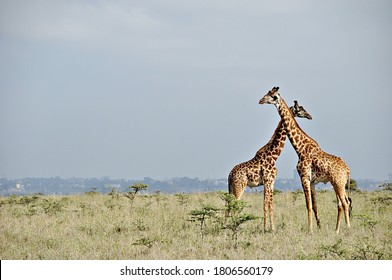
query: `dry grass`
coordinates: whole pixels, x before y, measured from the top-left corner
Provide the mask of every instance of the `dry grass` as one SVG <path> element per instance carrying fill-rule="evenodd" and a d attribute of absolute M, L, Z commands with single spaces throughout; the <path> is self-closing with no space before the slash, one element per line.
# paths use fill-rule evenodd
<path fill-rule="evenodd" d="M 263 218 L 246 222 L 241 226 L 238 236 L 238 243 L 235 247 L 231 231 L 224 228 L 224 216 L 223 211 L 217 213 L 215 217 L 208 218 L 202 231 L 198 222 L 191 222 L 189 213 L 206 205 L 211 205 L 223 209 L 225 205 L 218 193 L 195 194 L 182 196 L 154 194 L 150 195 L 138 195 L 132 205 L 130 200 L 121 194 L 116 193 L 112 195 L 88 194 L 71 196 L 7 197 L 0 198 L 0 259 L 177 259 L 277 259 L 281 260 L 302 259 L 392 259 L 392 192 L 374 192 L 354 193 L 352 197 L 354 202 L 352 229 L 348 231 L 343 220 L 340 234 L 336 235 L 334 230 L 337 211 L 334 192 L 324 191 L 317 194 L 322 230 L 315 229 L 313 235 L 307 234 L 307 223 L 304 194 L 284 193 L 274 195 L 276 233 L 263 233 Z M 243 199 L 250 205 L 242 211 L 262 217 L 262 193 L 244 194 Z"/>

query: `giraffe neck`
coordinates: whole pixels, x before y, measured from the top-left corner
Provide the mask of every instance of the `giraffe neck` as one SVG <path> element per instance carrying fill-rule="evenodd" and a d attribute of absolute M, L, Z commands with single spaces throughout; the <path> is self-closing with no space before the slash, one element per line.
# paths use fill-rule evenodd
<path fill-rule="evenodd" d="M 271 155 L 276 162 L 277 159 L 280 155 L 284 147 L 286 139 L 287 134 L 284 123 L 283 119 L 281 119 L 276 129 L 269 142 L 264 146 L 257 152 L 255 157 L 260 159 L 263 157 L 263 153 L 267 153 Z"/>
<path fill-rule="evenodd" d="M 296 121 L 293 114 L 284 100 L 281 98 L 280 105 L 277 106 L 278 111 L 281 118 L 283 120 L 287 135 L 292 145 L 296 152 L 299 157 L 303 156 L 305 153 L 309 153 L 313 148 L 319 148 L 317 142 L 307 135 L 300 127 Z"/>

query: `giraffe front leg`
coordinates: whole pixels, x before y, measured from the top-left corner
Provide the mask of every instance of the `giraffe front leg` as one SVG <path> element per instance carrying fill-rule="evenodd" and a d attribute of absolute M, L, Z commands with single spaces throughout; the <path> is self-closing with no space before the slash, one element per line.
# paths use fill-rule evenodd
<path fill-rule="evenodd" d="M 264 197 L 263 206 L 264 214 L 263 212 L 264 216 L 262 217 L 264 217 L 263 221 L 264 227 L 264 232 L 268 231 L 267 230 L 267 218 L 268 214 L 267 216 L 268 210 L 268 191 L 266 186 L 264 186 Z"/>
<path fill-rule="evenodd" d="M 303 179 L 302 182 L 303 189 L 305 194 L 306 206 L 307 206 L 308 222 L 308 229 L 310 233 L 313 233 L 312 220 L 312 199 L 311 194 L 310 183 L 308 179 Z"/>
<path fill-rule="evenodd" d="M 312 198 L 310 180 L 310 163 L 309 165 L 306 161 L 304 162 L 299 162 L 297 166 L 297 168 L 301 181 L 305 196 L 307 210 L 308 218 L 308 229 L 310 233 L 313 233 L 312 222 Z"/>
<path fill-rule="evenodd" d="M 263 170 L 265 171 L 261 173 L 262 175 L 264 187 L 264 232 L 268 231 L 267 230 L 267 218 L 269 214 L 270 232 L 274 232 L 275 228 L 274 224 L 273 203 L 273 195 L 274 185 L 275 179 L 277 175 L 277 170 L 275 166 L 269 166 L 273 168 L 267 168 Z"/>
<path fill-rule="evenodd" d="M 270 216 L 270 227 L 272 232 L 276 231 L 275 230 L 274 219 L 274 211 L 273 207 L 274 209 L 273 202 L 273 193 L 274 187 L 272 183 L 272 185 L 270 194 L 270 198 L 269 202 L 270 202 L 269 208 L 270 214 L 269 212 Z"/>
<path fill-rule="evenodd" d="M 273 205 L 273 184 L 267 183 L 264 188 L 264 232 L 267 232 L 267 220 L 269 215 L 269 219 L 270 229 L 273 233 L 275 229 L 274 224 Z"/>
<path fill-rule="evenodd" d="M 321 227 L 321 223 L 318 215 L 318 211 L 316 199 L 316 193 L 315 186 L 314 182 L 311 182 L 311 190 L 312 206 L 314 214 L 316 219 L 317 225 L 320 230 Z"/>

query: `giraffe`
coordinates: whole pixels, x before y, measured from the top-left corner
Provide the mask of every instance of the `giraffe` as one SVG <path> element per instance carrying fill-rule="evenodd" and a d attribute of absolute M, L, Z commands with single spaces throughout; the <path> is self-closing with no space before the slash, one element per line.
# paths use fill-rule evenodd
<path fill-rule="evenodd" d="M 288 107 L 286 103 L 280 95 L 278 91 L 280 87 L 275 87 L 259 100 L 259 104 L 273 104 L 277 109 L 279 114 L 285 125 L 287 131 L 287 135 L 298 156 L 297 170 L 300 177 L 305 196 L 308 216 L 308 229 L 312 234 L 312 209 L 313 209 L 317 223 L 320 229 L 320 220 L 318 216 L 315 195 L 315 184 L 322 182 L 324 183 L 331 182 L 337 198 L 338 213 L 335 232 L 339 233 L 341 215 L 344 213 L 345 221 L 349 229 L 350 227 L 349 214 L 351 199 L 345 194 L 345 186 L 350 184 L 350 169 L 341 158 L 327 153 L 322 150 L 317 142 L 307 135 L 299 126 Z"/>
<path fill-rule="evenodd" d="M 254 157 L 250 160 L 236 165 L 231 171 L 228 177 L 228 183 L 229 193 L 234 195 L 237 200 L 241 198 L 246 186 L 253 187 L 264 185 L 264 231 L 267 231 L 267 217 L 269 211 L 270 221 L 270 230 L 274 232 L 273 206 L 273 194 L 274 184 L 277 174 L 277 168 L 275 167 L 275 163 L 282 151 L 286 140 L 286 131 L 283 120 L 280 121 L 272 137 L 268 143 L 257 151 Z M 290 108 L 296 117 L 312 119 L 311 115 L 301 106 L 300 107 L 296 101 L 294 106 Z"/>

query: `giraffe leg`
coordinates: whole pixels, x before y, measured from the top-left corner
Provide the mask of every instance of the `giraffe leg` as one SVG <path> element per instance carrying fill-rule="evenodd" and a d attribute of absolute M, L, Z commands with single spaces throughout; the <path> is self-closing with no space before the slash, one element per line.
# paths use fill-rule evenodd
<path fill-rule="evenodd" d="M 320 230 L 321 227 L 321 223 L 318 214 L 317 204 L 316 199 L 316 193 L 315 186 L 314 182 L 311 182 L 311 190 L 312 206 L 315 217 L 317 224 L 317 225 Z"/>
<path fill-rule="evenodd" d="M 308 229 L 310 233 L 313 233 L 312 222 L 312 198 L 311 194 L 310 177 L 310 162 L 304 161 L 300 161 L 297 165 L 297 169 L 301 179 L 302 186 L 304 191 L 307 209 L 308 219 Z"/>
<path fill-rule="evenodd" d="M 336 227 L 336 233 L 339 233 L 340 219 L 342 213 L 344 213 L 345 221 L 348 228 L 350 228 L 349 213 L 349 207 L 350 207 L 348 198 L 344 192 L 341 193 L 337 195 L 338 205 L 338 219 Z"/>
<path fill-rule="evenodd" d="M 238 200 L 239 200 L 244 192 L 245 189 L 247 185 L 247 178 L 242 176 L 233 176 L 229 178 L 229 185 L 228 190 L 229 188 L 229 194 L 233 194 L 237 201 Z M 225 211 L 225 217 L 226 219 L 229 215 L 228 211 Z"/>
<path fill-rule="evenodd" d="M 342 212 L 343 212 L 343 207 L 340 199 L 337 194 L 336 196 L 337 200 L 337 202 L 338 212 L 336 226 L 336 230 L 335 230 L 338 235 L 339 232 L 340 224 L 340 220 Z"/>
<path fill-rule="evenodd" d="M 345 209 L 344 208 L 345 214 L 345 220 L 348 228 L 350 228 L 350 222 L 351 206 L 351 201 L 345 194 L 345 196 L 346 205 L 344 205 Z"/>
<path fill-rule="evenodd" d="M 244 192 L 245 189 L 247 184 L 247 180 L 245 178 L 245 180 L 241 178 L 239 179 L 238 179 L 231 184 L 229 188 L 229 193 L 233 194 L 237 200 L 239 200 Z"/>
<path fill-rule="evenodd" d="M 269 215 L 270 230 L 273 232 L 275 228 L 274 227 L 273 205 L 273 184 L 267 183 L 265 183 L 264 190 L 264 230 L 266 233 L 267 229 L 267 221 Z"/>
<path fill-rule="evenodd" d="M 276 231 L 275 230 L 274 221 L 274 216 L 273 211 L 274 213 L 273 204 L 273 191 L 274 187 L 273 184 L 271 190 L 270 194 L 270 198 L 269 202 L 270 204 L 269 208 L 270 212 L 270 227 L 272 232 Z"/>
<path fill-rule="evenodd" d="M 344 213 L 345 221 L 348 228 L 350 228 L 349 214 L 349 210 L 350 206 L 349 200 L 345 192 L 345 184 L 339 184 L 335 182 L 333 182 L 333 186 L 336 194 L 338 206 L 338 213 L 336 227 L 336 233 L 339 233 L 340 225 L 340 220 L 342 213 Z"/>
<path fill-rule="evenodd" d="M 264 221 L 263 219 L 264 227 L 264 232 L 268 231 L 267 230 L 267 222 L 268 206 L 268 191 L 266 186 L 264 186 L 264 200 L 263 204 L 264 216 Z"/>
<path fill-rule="evenodd" d="M 304 179 L 302 180 L 303 190 L 304 190 L 306 203 L 308 216 L 308 228 L 310 233 L 313 233 L 312 222 L 312 200 L 311 193 L 310 184 L 308 179 Z"/>

